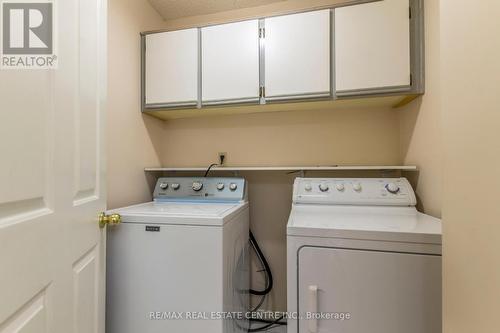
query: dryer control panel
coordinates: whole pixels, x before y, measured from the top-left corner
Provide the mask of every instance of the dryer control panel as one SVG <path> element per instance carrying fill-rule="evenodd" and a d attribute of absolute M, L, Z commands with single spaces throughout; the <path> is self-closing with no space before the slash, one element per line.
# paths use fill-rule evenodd
<path fill-rule="evenodd" d="M 163 177 L 158 179 L 155 188 L 153 196 L 156 201 L 207 201 L 232 202 L 245 201 L 247 198 L 247 188 L 245 178 L 225 178 L 217 177 L 213 178 L 199 177 Z"/>
<path fill-rule="evenodd" d="M 406 178 L 296 178 L 294 184 L 293 203 L 303 203 L 337 205 L 372 205 L 395 206 L 416 206 L 416 199 L 414 191 Z"/>

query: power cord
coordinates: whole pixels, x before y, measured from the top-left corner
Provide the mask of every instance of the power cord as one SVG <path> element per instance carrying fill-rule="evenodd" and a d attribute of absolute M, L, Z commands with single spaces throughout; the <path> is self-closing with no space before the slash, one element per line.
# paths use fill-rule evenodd
<path fill-rule="evenodd" d="M 207 177 L 210 171 L 214 166 L 218 166 L 220 164 L 216 163 L 214 163 L 210 165 L 207 169 L 204 175 L 204 177 Z"/>
<path fill-rule="evenodd" d="M 209 166 L 206 171 L 204 175 L 204 177 L 207 177 L 211 169 L 216 166 L 223 166 L 225 158 L 225 155 L 220 155 L 219 158 L 219 163 L 214 163 Z"/>

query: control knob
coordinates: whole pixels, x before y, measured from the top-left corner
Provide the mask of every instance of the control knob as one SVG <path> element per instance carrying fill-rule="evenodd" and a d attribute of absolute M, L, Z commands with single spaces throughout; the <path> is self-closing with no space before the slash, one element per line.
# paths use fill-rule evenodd
<path fill-rule="evenodd" d="M 327 192 L 329 190 L 329 186 L 326 184 L 325 183 L 321 183 L 319 186 L 320 191 L 323 192 Z"/>
<path fill-rule="evenodd" d="M 336 184 L 336 189 L 341 192 L 344 191 L 345 187 L 344 185 L 345 184 L 340 183 Z"/>
<path fill-rule="evenodd" d="M 162 182 L 163 183 L 160 183 L 159 187 L 161 188 L 159 189 L 166 190 L 168 187 L 168 183 L 166 183 Z"/>
<path fill-rule="evenodd" d="M 395 183 L 389 183 L 384 187 L 388 190 L 387 191 L 393 194 L 397 194 L 400 190 L 399 186 Z"/>
<path fill-rule="evenodd" d="M 176 191 L 177 190 L 180 188 L 180 184 L 176 183 L 172 183 L 174 184 L 171 184 L 171 188 Z"/>
<path fill-rule="evenodd" d="M 360 183 L 354 183 L 353 186 L 354 191 L 359 192 L 362 190 L 362 187 Z"/>
<path fill-rule="evenodd" d="M 231 183 L 229 186 L 230 190 L 232 191 L 236 191 L 238 187 L 236 183 Z"/>
<path fill-rule="evenodd" d="M 193 182 L 192 187 L 193 190 L 197 192 L 201 190 L 203 187 L 203 183 L 199 182 Z"/>
<path fill-rule="evenodd" d="M 218 183 L 216 187 L 217 187 L 217 190 L 221 191 L 225 188 L 225 184 L 223 183 Z"/>
<path fill-rule="evenodd" d="M 304 189 L 308 192 L 309 192 L 313 189 L 312 188 L 311 184 L 305 184 Z"/>

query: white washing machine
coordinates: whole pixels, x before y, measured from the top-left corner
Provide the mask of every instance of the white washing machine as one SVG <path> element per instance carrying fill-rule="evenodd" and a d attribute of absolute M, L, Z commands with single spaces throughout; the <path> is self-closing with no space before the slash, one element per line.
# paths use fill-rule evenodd
<path fill-rule="evenodd" d="M 155 186 L 154 201 L 111 211 L 122 216 L 122 224 L 109 229 L 107 248 L 107 308 L 106 333 L 160 333 L 171 332 L 194 333 L 228 333 L 245 331 L 245 323 L 235 316 L 231 317 L 223 314 L 230 312 L 245 312 L 248 308 L 249 270 L 248 263 L 249 215 L 245 180 L 241 178 L 160 178 Z"/>
<path fill-rule="evenodd" d="M 415 209 L 416 200 L 414 192 L 406 179 L 315 179 L 297 178 L 294 185 L 293 204 L 287 227 L 287 261 L 288 309 L 291 317 L 288 321 L 288 333 L 441 333 L 441 220 L 420 213 Z"/>

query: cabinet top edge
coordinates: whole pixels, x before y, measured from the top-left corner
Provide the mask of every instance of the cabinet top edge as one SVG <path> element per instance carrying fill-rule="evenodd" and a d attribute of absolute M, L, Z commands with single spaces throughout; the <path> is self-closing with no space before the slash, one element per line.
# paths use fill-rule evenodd
<path fill-rule="evenodd" d="M 307 8 L 303 8 L 284 10 L 277 11 L 268 15 L 251 15 L 234 18 L 236 19 L 224 20 L 216 20 L 208 22 L 204 24 L 188 24 L 176 27 L 163 29 L 159 29 L 140 32 L 141 37 L 152 34 L 177 31 L 198 28 L 203 28 L 218 25 L 241 22 L 252 20 L 261 19 L 290 15 L 318 11 L 343 7 L 368 3 L 375 2 L 379 2 L 384 0 L 351 0 L 336 4 L 322 5 Z"/>

